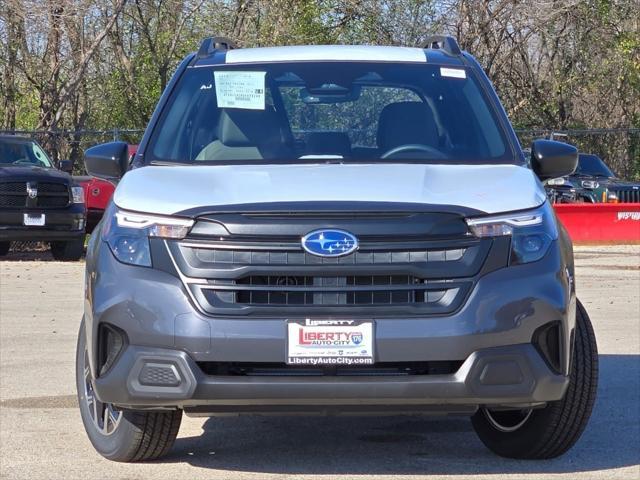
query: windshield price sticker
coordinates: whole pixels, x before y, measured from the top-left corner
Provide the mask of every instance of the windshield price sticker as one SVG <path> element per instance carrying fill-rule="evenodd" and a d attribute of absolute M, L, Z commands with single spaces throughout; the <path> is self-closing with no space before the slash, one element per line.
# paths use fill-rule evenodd
<path fill-rule="evenodd" d="M 465 79 L 466 77 L 466 71 L 463 69 L 447 68 L 441 67 L 440 69 L 440 73 L 442 77 L 447 77 Z"/>
<path fill-rule="evenodd" d="M 308 319 L 302 322 L 296 322 L 292 321 L 288 323 L 288 338 L 287 363 L 301 365 L 369 365 L 374 363 L 373 347 L 374 343 L 373 328 L 373 323 L 369 321 L 359 322 L 352 320 L 329 320 L 325 321 Z"/>
<path fill-rule="evenodd" d="M 265 80 L 266 72 L 240 71 L 214 71 L 215 90 L 217 99 L 218 108 L 232 108 L 256 110 L 265 110 Z"/>

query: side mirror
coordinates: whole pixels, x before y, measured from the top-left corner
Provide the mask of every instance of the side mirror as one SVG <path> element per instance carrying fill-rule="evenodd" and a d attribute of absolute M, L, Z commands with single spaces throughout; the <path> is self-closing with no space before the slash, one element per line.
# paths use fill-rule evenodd
<path fill-rule="evenodd" d="M 59 170 L 71 174 L 73 170 L 73 163 L 69 160 L 60 160 L 58 164 Z"/>
<path fill-rule="evenodd" d="M 86 150 L 84 154 L 84 160 L 86 169 L 89 175 L 109 181 L 115 181 L 121 178 L 127 170 L 129 159 L 127 142 L 112 142 L 98 145 L 97 145 Z"/>
<path fill-rule="evenodd" d="M 577 167 L 578 157 L 578 151 L 576 147 L 565 143 L 549 140 L 534 140 L 531 147 L 531 165 L 533 170 L 541 180 L 556 178 L 565 176 L 574 172 Z"/>

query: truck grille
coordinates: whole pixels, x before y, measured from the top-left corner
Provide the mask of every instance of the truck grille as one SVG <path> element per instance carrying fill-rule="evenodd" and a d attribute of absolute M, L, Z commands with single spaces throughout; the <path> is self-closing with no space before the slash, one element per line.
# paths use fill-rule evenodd
<path fill-rule="evenodd" d="M 63 183 L 41 182 L 2 182 L 0 185 L 0 207 L 11 208 L 63 208 L 69 205 L 70 201 L 70 196 L 69 187 Z M 35 198 L 29 198 L 27 185 L 29 184 L 38 191 Z"/>
<path fill-rule="evenodd" d="M 275 230 L 270 219 L 265 224 L 271 234 L 260 234 L 261 227 L 252 225 L 252 235 L 234 234 L 204 236 L 196 235 L 181 241 L 165 241 L 168 251 L 194 301 L 204 313 L 215 315 L 343 315 L 377 316 L 448 314 L 460 308 L 475 283 L 492 248 L 493 239 L 478 239 L 466 234 L 466 224 L 460 234 L 446 238 L 419 234 L 424 228 L 416 221 L 418 232 L 406 227 L 399 235 L 396 228 L 385 227 L 385 219 L 374 219 L 355 233 L 361 243 L 357 252 L 340 257 L 321 257 L 309 254 L 301 248 L 300 233 L 330 222 L 315 218 L 309 225 L 309 219 L 297 218 Z M 358 223 L 352 218 L 346 218 L 340 226 L 349 231 L 349 223 Z M 293 228 L 299 220 L 304 227 Z M 205 227 L 196 225 L 201 232 Z M 507 256 L 502 254 L 505 264 Z"/>
<path fill-rule="evenodd" d="M 618 199 L 618 202 L 623 203 L 640 203 L 640 189 L 625 189 L 623 190 L 613 190 L 613 193 L 615 193 Z"/>

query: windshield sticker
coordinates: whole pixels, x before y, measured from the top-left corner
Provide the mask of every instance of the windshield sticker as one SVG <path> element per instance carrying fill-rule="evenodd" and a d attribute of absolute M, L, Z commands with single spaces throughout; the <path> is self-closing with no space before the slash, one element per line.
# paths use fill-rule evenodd
<path fill-rule="evenodd" d="M 265 110 L 265 80 L 266 72 L 238 71 L 214 71 L 215 88 L 217 103 L 219 108 L 232 108 L 256 110 Z"/>
<path fill-rule="evenodd" d="M 440 73 L 442 77 L 446 77 L 457 78 L 465 79 L 466 77 L 466 71 L 462 69 L 444 68 L 440 67 Z"/>

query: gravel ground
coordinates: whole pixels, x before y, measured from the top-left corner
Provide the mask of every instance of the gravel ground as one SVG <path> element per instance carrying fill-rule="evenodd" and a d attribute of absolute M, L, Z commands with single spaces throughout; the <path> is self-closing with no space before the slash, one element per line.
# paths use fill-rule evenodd
<path fill-rule="evenodd" d="M 524 478 L 639 479 L 640 473 L 640 246 L 576 247 L 578 293 L 593 319 L 601 356 L 600 394 L 591 421 L 578 445 L 565 456 L 551 461 L 521 462 L 496 458 L 477 440 L 467 419 L 400 417 L 311 418 L 307 417 L 239 417 L 204 419 L 184 418 L 177 443 L 169 456 L 160 462 L 130 465 L 108 462 L 95 453 L 84 433 L 76 405 L 73 367 L 76 336 L 82 310 L 83 263 L 55 263 L 47 256 L 12 254 L 0 263 L 0 477 L 4 479 L 149 479 L 184 478 L 188 479 L 393 478 Z"/>

